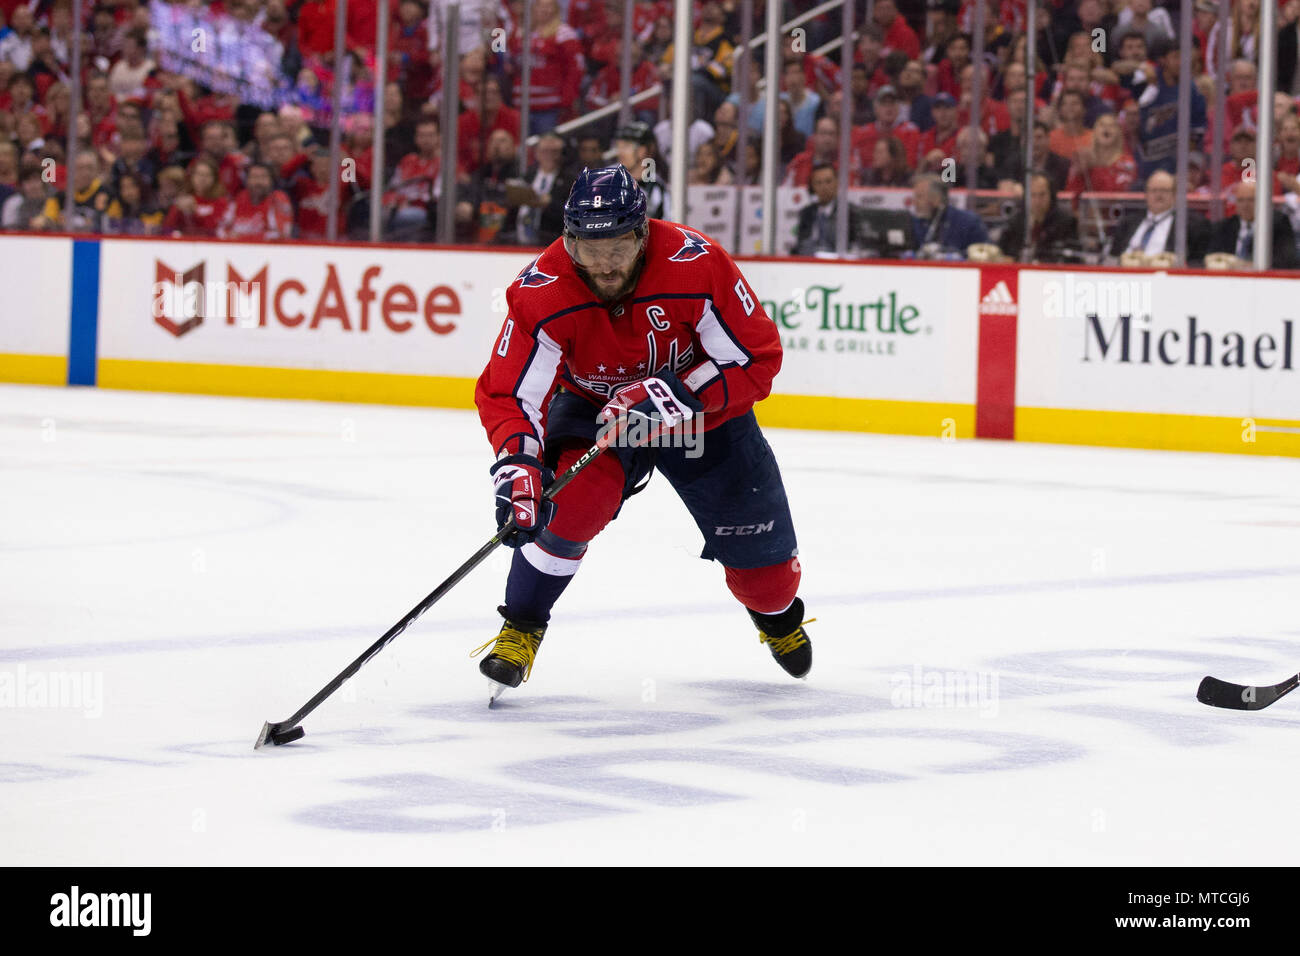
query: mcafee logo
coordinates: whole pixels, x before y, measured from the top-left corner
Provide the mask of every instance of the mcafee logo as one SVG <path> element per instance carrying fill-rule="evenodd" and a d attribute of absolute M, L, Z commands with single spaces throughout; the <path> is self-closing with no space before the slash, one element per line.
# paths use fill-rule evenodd
<path fill-rule="evenodd" d="M 173 336 L 180 337 L 201 324 L 204 318 L 205 294 L 205 263 L 201 262 L 184 273 L 180 273 L 156 259 L 156 274 L 152 307 L 154 321 Z"/>

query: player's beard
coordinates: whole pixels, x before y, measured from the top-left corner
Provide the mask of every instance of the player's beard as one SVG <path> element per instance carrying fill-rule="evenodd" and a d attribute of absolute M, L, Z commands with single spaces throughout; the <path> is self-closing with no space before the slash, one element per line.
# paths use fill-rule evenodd
<path fill-rule="evenodd" d="M 611 285 L 598 285 L 593 275 L 584 267 L 575 264 L 575 269 L 584 282 L 596 297 L 605 305 L 610 305 L 620 300 L 630 293 L 636 286 L 644 261 L 644 253 L 638 257 L 622 282 L 615 288 Z"/>

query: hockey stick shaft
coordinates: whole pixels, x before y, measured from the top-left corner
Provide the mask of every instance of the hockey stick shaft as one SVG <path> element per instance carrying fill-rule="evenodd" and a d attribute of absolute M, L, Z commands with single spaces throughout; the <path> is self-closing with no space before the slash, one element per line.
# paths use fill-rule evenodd
<path fill-rule="evenodd" d="M 265 725 L 254 749 L 259 749 L 268 739 L 273 743 L 289 742 L 275 739 L 280 735 L 297 728 L 298 724 L 353 676 L 368 662 L 450 591 L 501 544 L 505 535 L 513 529 L 513 517 L 501 529 L 445 580 L 288 719 Z M 611 430 L 600 434 L 595 444 L 545 490 L 543 497 L 548 500 L 555 497 L 562 489 L 616 441 L 617 431 Z"/>

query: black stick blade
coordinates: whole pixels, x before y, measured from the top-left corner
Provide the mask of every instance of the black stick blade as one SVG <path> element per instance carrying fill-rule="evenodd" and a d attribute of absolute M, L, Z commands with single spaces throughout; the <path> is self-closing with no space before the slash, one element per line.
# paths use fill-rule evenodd
<path fill-rule="evenodd" d="M 255 750 L 259 750 L 268 744 L 275 746 L 280 746 L 290 743 L 303 737 L 305 732 L 301 725 L 285 729 L 281 723 L 273 724 L 267 721 L 263 727 L 255 743 Z"/>
<path fill-rule="evenodd" d="M 1276 685 L 1268 686 L 1258 686 L 1242 685 L 1223 681 L 1210 676 L 1205 677 L 1198 688 L 1197 699 L 1204 704 L 1220 708 L 1252 711 L 1264 709 L 1295 688 L 1300 676 L 1296 675 Z"/>

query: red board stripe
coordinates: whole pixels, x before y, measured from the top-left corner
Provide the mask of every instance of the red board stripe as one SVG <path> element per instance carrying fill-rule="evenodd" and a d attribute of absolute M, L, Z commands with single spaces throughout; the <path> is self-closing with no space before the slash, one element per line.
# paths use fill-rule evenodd
<path fill-rule="evenodd" d="M 981 269 L 979 313 L 980 317 L 978 355 L 975 435 L 982 438 L 1014 439 L 1017 323 L 1018 319 L 1018 270 L 1012 266 L 986 266 Z"/>

